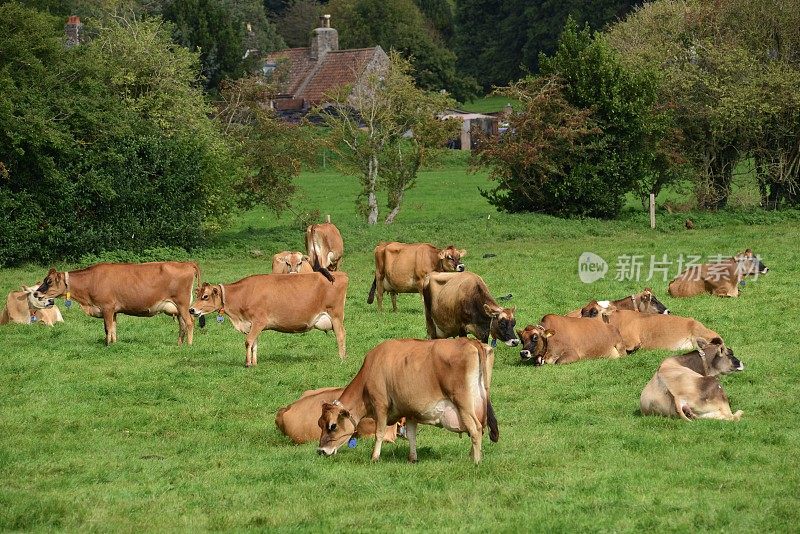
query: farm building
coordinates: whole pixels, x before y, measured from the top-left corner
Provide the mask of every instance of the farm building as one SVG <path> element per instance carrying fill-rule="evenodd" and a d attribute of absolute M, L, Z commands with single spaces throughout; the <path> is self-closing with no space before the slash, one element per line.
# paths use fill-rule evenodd
<path fill-rule="evenodd" d="M 474 146 L 473 133 L 476 129 L 488 135 L 495 136 L 499 134 L 499 125 L 500 119 L 495 115 L 490 115 L 478 113 L 471 113 L 459 110 L 446 110 L 448 111 L 440 117 L 443 119 L 453 118 L 462 121 L 460 136 L 449 143 L 450 148 L 465 150 L 471 150 Z"/>

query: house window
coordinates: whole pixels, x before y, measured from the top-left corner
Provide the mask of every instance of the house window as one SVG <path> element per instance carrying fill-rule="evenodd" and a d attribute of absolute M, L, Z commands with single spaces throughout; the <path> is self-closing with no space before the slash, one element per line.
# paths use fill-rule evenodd
<path fill-rule="evenodd" d="M 262 68 L 262 71 L 265 76 L 268 76 L 274 72 L 277 67 L 277 63 L 271 62 L 265 62 Z"/>

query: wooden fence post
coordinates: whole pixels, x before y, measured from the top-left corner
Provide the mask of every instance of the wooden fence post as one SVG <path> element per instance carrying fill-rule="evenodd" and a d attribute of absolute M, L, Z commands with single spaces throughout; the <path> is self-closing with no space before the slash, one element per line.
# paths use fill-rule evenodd
<path fill-rule="evenodd" d="M 649 196 L 650 202 L 649 208 L 650 218 L 650 225 L 651 229 L 655 229 L 656 224 L 655 217 L 655 195 L 651 192 Z"/>

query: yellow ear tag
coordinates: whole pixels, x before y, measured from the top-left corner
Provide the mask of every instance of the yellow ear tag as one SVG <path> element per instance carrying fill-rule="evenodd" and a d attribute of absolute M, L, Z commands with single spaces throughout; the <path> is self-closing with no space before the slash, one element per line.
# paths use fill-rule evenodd
<path fill-rule="evenodd" d="M 71 299 L 71 295 L 69 291 L 67 291 L 65 296 L 66 300 L 70 300 Z"/>
<path fill-rule="evenodd" d="M 68 291 L 67 290 L 65 297 L 65 304 L 66 308 L 70 308 L 72 304 L 70 292 Z"/>

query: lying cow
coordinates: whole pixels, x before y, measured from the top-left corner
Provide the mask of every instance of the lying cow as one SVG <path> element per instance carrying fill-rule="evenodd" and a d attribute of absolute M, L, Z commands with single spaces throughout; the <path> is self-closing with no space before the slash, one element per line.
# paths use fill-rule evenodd
<path fill-rule="evenodd" d="M 609 323 L 618 329 L 624 341 L 626 351 L 630 353 L 640 348 L 647 349 L 687 350 L 695 347 L 698 339 L 713 339 L 721 336 L 695 319 L 672 315 L 654 314 L 644 314 L 628 310 L 618 310 L 611 305 L 605 306 L 593 300 L 582 309 L 582 317 L 595 319 Z"/>
<path fill-rule="evenodd" d="M 366 303 L 372 304 L 377 290 L 377 309 L 382 311 L 383 294 L 385 290 L 391 296 L 393 312 L 397 310 L 397 293 L 422 293 L 425 277 L 432 272 L 463 272 L 465 267 L 461 260 L 466 254 L 466 250 L 460 250 L 451 245 L 441 250 L 428 243 L 406 243 L 392 242 L 390 243 L 381 243 L 374 248 L 375 268 L 375 275 Z"/>
<path fill-rule="evenodd" d="M 518 333 L 522 348 L 519 355 L 523 361 L 532 361 L 533 365 L 552 364 L 568 364 L 582 359 L 603 358 L 618 358 L 626 354 L 624 341 L 616 327 L 599 321 L 588 321 L 583 319 L 553 315 L 547 315 L 543 317 L 540 325 L 529 325 Z"/>
<path fill-rule="evenodd" d="M 52 299 L 65 295 L 67 299 L 73 298 L 89 316 L 104 319 L 107 346 L 117 341 L 116 328 L 116 314 L 121 313 L 126 315 L 150 317 L 162 313 L 179 317 L 179 345 L 186 341 L 192 345 L 194 323 L 189 311 L 195 278 L 200 281 L 200 270 L 195 262 L 152 262 L 139 264 L 121 263 L 100 263 L 75 271 L 61 272 L 51 269 L 33 296 L 39 299 Z"/>
<path fill-rule="evenodd" d="M 309 262 L 315 270 L 321 272 L 333 282 L 329 276 L 329 271 L 337 271 L 340 267 L 344 249 L 343 240 L 338 229 L 334 224 L 327 222 L 327 223 L 309 225 L 306 230 L 306 243 Z"/>
<path fill-rule="evenodd" d="M 273 255 L 272 274 L 285 274 L 308 273 L 314 272 L 313 268 L 310 263 L 309 257 L 301 252 L 285 251 Z"/>
<path fill-rule="evenodd" d="M 5 306 L 0 314 L 0 326 L 11 323 L 24 324 L 29 324 L 37 322 L 45 325 L 52 326 L 57 322 L 64 322 L 63 317 L 58 307 L 54 305 L 53 299 L 46 299 L 42 301 L 33 296 L 39 285 L 30 287 L 22 286 L 21 291 L 13 291 L 8 294 Z"/>
<path fill-rule="evenodd" d="M 258 337 L 263 330 L 271 330 L 286 333 L 300 333 L 315 329 L 334 332 L 340 358 L 346 358 L 344 319 L 344 307 L 349 279 L 346 273 L 339 272 L 331 275 L 335 282 L 329 283 L 317 273 L 288 276 L 271 274 L 253 275 L 229 284 L 203 284 L 196 290 L 196 300 L 189 312 L 197 317 L 217 311 L 229 316 L 235 328 L 246 335 L 246 356 L 245 365 L 249 367 L 257 364 Z"/>
<path fill-rule="evenodd" d="M 504 342 L 509 346 L 516 346 L 519 342 L 514 331 L 515 323 L 515 308 L 503 308 L 492 298 L 484 282 L 478 275 L 468 272 L 459 273 L 431 273 L 426 277 L 423 287 L 423 294 L 427 332 L 430 339 L 438 339 L 471 334 L 486 344 L 490 337 Z"/>
<path fill-rule="evenodd" d="M 341 396 L 344 388 L 329 387 L 304 392 L 300 399 L 289 405 L 280 409 L 276 414 L 275 423 L 279 430 L 295 443 L 299 444 L 317 440 L 320 435 L 320 428 L 318 422 L 322 405 L 333 401 Z M 374 437 L 376 432 L 375 420 L 365 417 L 359 421 L 354 437 Z M 403 425 L 399 424 L 387 426 L 384 433 L 383 441 L 396 442 L 399 428 Z"/>
<path fill-rule="evenodd" d="M 738 297 L 740 283 L 745 276 L 761 274 L 766 274 L 769 270 L 761 261 L 759 257 L 754 255 L 751 249 L 747 249 L 743 253 L 719 262 L 693 266 L 687 269 L 670 282 L 668 289 L 669 294 L 674 297 L 690 297 L 706 293 L 718 296 Z"/>
<path fill-rule="evenodd" d="M 376 421 L 377 429 L 396 423 L 401 417 L 406 417 L 406 435 L 409 441 L 409 462 L 417 461 L 416 443 L 417 424 L 425 424 L 439 426 L 454 432 L 467 432 L 472 440 L 471 455 L 475 463 L 480 463 L 482 434 L 487 425 L 490 430 L 490 439 L 496 442 L 500 436 L 490 399 L 490 388 L 494 356 L 492 348 L 474 339 L 460 338 L 440 340 L 392 339 L 379 344 L 366 355 L 360 370 L 336 401 L 323 404 L 319 421 L 322 431 L 317 453 L 327 456 L 333 455 L 353 434 L 363 417 L 371 417 Z M 372 455 L 373 462 L 379 460 L 383 436 L 378 433 Z"/>
<path fill-rule="evenodd" d="M 702 419 L 714 419 L 738 421 L 744 413 L 740 410 L 732 414 L 727 396 L 717 376 L 745 369 L 743 365 L 734 355 L 733 351 L 725 346 L 720 338 L 713 338 L 710 343 L 703 339 L 697 339 L 699 349 L 684 355 L 671 357 L 664 360 L 657 371 L 641 393 L 640 400 L 641 412 L 645 415 L 659 415 L 667 417 L 680 417 L 685 420 Z"/>
<path fill-rule="evenodd" d="M 644 313 L 669 314 L 669 311 L 653 294 L 650 288 L 646 288 L 642 292 L 625 297 L 612 301 L 596 301 L 602 305 L 608 306 L 610 305 L 620 310 L 629 310 Z M 566 314 L 567 317 L 581 317 L 581 307 Z"/>

